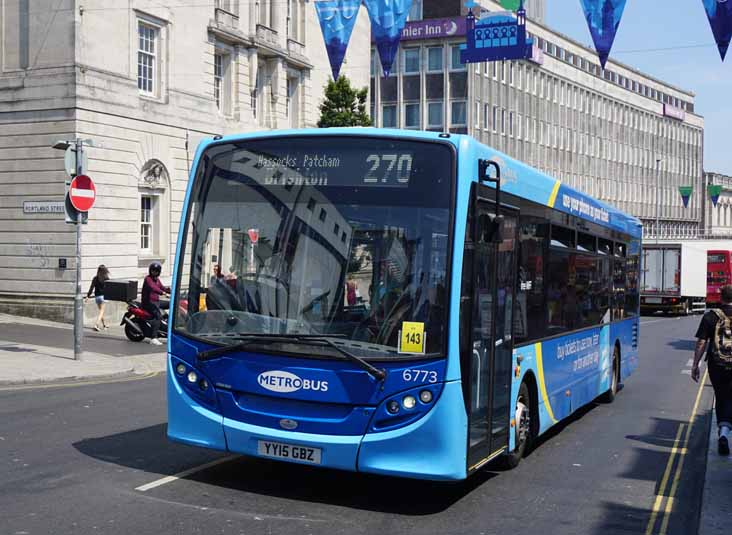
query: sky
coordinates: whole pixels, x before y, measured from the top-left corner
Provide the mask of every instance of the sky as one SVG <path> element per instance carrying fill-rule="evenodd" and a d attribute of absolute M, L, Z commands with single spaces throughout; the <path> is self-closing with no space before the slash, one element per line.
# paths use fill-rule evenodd
<path fill-rule="evenodd" d="M 611 58 L 677 87 L 695 93 L 695 112 L 705 118 L 704 170 L 732 175 L 732 137 L 729 132 L 732 125 L 732 46 L 728 52 L 726 63 L 722 62 L 711 31 L 702 0 L 628 0 L 611 53 Z M 591 48 L 592 40 L 584 18 L 580 0 L 547 0 L 546 22 L 548 26 Z"/>

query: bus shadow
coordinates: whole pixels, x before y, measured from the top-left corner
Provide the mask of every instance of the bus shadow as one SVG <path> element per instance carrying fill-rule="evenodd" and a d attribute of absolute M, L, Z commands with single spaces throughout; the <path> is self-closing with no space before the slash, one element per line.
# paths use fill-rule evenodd
<path fill-rule="evenodd" d="M 100 461 L 106 462 L 156 475 L 166 476 L 175 474 L 191 467 L 206 463 L 225 456 L 225 453 L 188 446 L 170 441 L 167 437 L 167 424 L 163 423 L 153 426 L 107 436 L 85 439 L 72 444 L 80 453 Z"/>
<path fill-rule="evenodd" d="M 578 421 L 597 407 L 604 404 L 597 399 L 582 407 L 563 420 L 554 425 L 537 439 L 531 452 L 527 453 L 527 458 L 537 449 L 547 442 L 553 439 L 564 431 L 569 426 Z M 618 391 L 622 390 L 623 386 L 622 384 L 618 386 Z"/>
<path fill-rule="evenodd" d="M 241 457 L 230 462 L 190 476 L 190 480 L 239 492 L 306 503 L 314 503 L 388 514 L 411 516 L 425 516 L 443 512 L 487 481 L 497 476 L 496 472 L 482 470 L 464 481 L 451 483 L 408 479 L 320 468 L 247 457 Z"/>
<path fill-rule="evenodd" d="M 489 469 L 478 472 L 465 481 L 452 483 L 415 480 L 336 470 L 241 456 L 192 474 L 182 479 L 237 492 L 296 501 L 340 506 L 369 511 L 414 516 L 432 515 L 444 511 L 487 481 L 499 475 L 498 471 Z M 169 476 L 229 455 L 225 453 L 187 446 L 169 441 L 166 435 L 166 423 L 122 433 L 83 440 L 72 444 L 79 452 L 92 458 L 150 474 L 151 481 L 160 476 Z"/>

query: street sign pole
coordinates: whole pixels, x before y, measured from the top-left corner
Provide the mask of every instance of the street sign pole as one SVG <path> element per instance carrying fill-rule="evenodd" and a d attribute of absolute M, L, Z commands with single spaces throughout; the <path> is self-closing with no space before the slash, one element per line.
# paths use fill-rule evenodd
<path fill-rule="evenodd" d="M 81 279 L 81 239 L 82 219 L 83 215 L 81 211 L 77 211 L 76 216 L 76 287 L 74 303 L 74 360 L 80 360 L 82 356 L 83 328 L 83 303 Z M 75 142 L 76 148 L 76 176 L 83 175 L 83 141 L 77 138 Z"/>
<path fill-rule="evenodd" d="M 76 224 L 76 274 L 74 300 L 74 360 L 82 359 L 83 327 L 83 302 L 81 272 L 81 239 L 82 225 L 86 223 L 89 209 L 93 206 L 96 196 L 96 189 L 92 179 L 84 174 L 88 165 L 84 151 L 84 144 L 92 147 L 97 146 L 93 140 L 77 138 L 73 140 L 61 140 L 52 145 L 54 149 L 66 151 L 64 157 L 64 166 L 66 173 L 73 177 L 70 182 L 66 182 L 67 188 L 64 204 L 64 211 L 66 224 Z"/>

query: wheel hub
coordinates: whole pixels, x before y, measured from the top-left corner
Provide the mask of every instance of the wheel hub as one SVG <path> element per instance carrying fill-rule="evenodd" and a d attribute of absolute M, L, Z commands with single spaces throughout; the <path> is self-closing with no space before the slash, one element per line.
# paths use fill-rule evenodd
<path fill-rule="evenodd" d="M 526 441 L 529 432 L 530 418 L 530 413 L 529 408 L 521 399 L 517 401 L 516 414 L 518 447 Z"/>

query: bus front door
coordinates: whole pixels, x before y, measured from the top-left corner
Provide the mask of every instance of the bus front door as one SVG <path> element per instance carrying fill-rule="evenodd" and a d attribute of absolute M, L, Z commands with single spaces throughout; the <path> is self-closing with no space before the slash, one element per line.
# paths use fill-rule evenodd
<path fill-rule="evenodd" d="M 468 457 L 468 470 L 473 471 L 508 448 L 510 424 L 510 396 L 513 346 L 512 333 L 516 277 L 517 213 L 505 213 L 499 242 L 480 230 L 494 213 L 494 204 L 477 200 L 473 219 L 478 222 L 472 234 L 478 237 L 472 241 L 472 307 L 469 348 L 470 354 L 468 370 L 469 394 L 468 412 L 469 424 Z"/>

